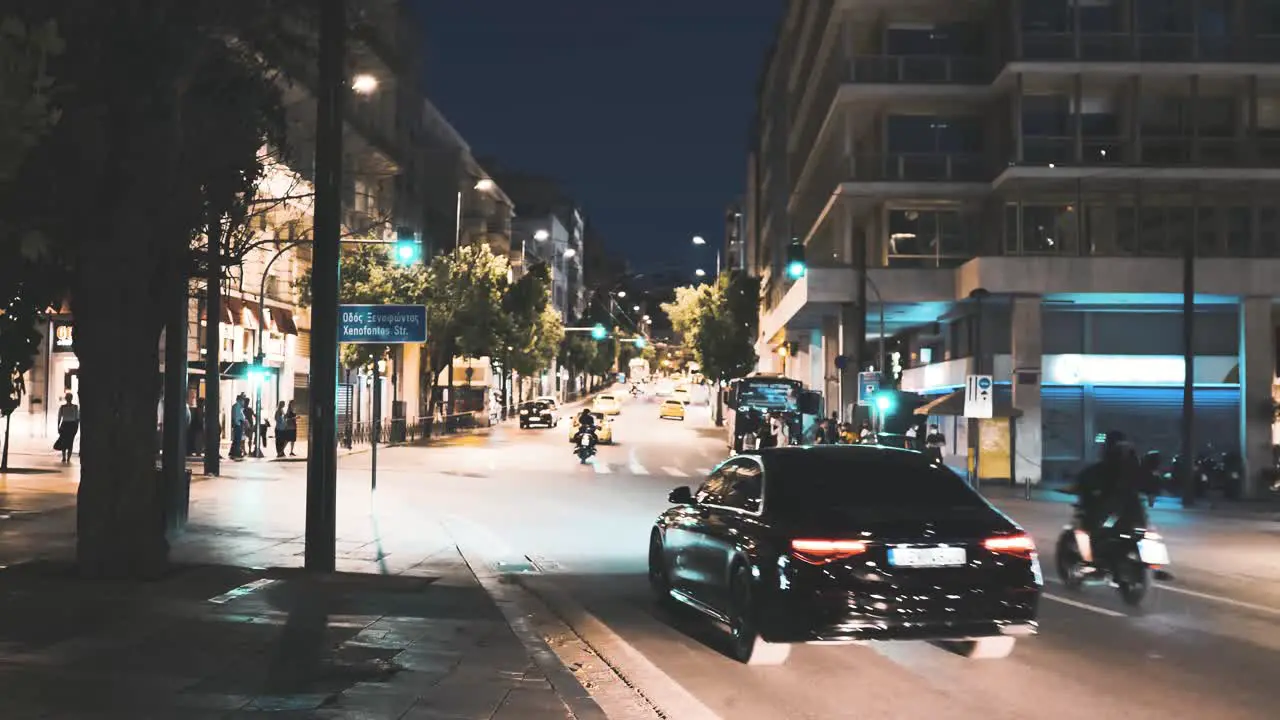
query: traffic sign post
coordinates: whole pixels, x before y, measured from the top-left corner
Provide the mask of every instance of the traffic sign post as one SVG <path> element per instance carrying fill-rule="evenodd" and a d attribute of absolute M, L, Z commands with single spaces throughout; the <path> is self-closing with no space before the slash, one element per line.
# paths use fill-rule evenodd
<path fill-rule="evenodd" d="M 993 418 L 994 402 L 994 389 L 992 375 L 967 375 L 966 381 L 964 416 L 969 418 L 988 419 Z"/>
<path fill-rule="evenodd" d="M 402 344 L 425 343 L 427 338 L 426 306 L 422 305 L 340 305 L 339 342 L 350 344 Z"/>
<path fill-rule="evenodd" d="M 877 372 L 860 372 L 858 378 L 858 405 L 863 406 L 872 406 L 874 397 L 880 388 L 880 374 Z"/>

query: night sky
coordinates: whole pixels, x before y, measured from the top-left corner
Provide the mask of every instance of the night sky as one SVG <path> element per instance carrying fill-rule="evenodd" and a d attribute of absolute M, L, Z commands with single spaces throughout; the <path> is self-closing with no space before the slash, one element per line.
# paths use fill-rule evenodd
<path fill-rule="evenodd" d="M 639 271 L 674 264 L 712 268 L 713 258 L 699 258 L 689 239 L 699 233 L 717 247 L 723 243 L 725 207 L 744 191 L 748 141 L 758 72 L 773 35 L 784 0 L 417 0 L 425 21 L 426 93 L 467 140 L 476 156 L 495 155 L 506 169 L 545 174 L 561 180 L 599 229 L 611 251 L 627 259 Z"/>

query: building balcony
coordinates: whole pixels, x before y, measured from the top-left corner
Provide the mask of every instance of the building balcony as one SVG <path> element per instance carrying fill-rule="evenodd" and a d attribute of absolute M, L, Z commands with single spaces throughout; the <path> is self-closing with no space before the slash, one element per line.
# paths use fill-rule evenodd
<path fill-rule="evenodd" d="M 848 182 L 989 182 L 993 176 L 990 163 L 981 153 L 890 153 L 881 155 L 859 155 L 851 158 Z"/>
<path fill-rule="evenodd" d="M 1280 59 L 1280 36 L 1254 36 L 1244 43 L 1235 42 L 1233 38 L 1223 35 L 1198 35 L 1191 33 L 1133 34 L 1128 32 L 1097 32 L 1076 34 L 1069 32 L 1023 32 L 1020 37 L 1021 51 L 1016 59 L 1028 61 L 1142 62 L 1177 63 L 1273 63 Z"/>
<path fill-rule="evenodd" d="M 995 77 L 987 60 L 981 57 L 903 55 L 872 55 L 854 57 L 850 64 L 850 74 L 848 82 L 858 84 L 968 85 L 981 86 L 990 84 Z"/>

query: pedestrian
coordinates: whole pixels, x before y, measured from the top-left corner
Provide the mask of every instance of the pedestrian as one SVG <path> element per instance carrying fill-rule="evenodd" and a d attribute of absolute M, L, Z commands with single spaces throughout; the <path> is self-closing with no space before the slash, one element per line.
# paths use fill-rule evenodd
<path fill-rule="evenodd" d="M 279 401 L 274 416 L 275 421 L 276 433 L 275 437 L 276 457 L 282 459 L 285 455 L 285 446 L 288 440 L 286 428 L 286 406 L 284 402 Z"/>
<path fill-rule="evenodd" d="M 246 422 L 245 402 L 247 398 L 243 393 L 236 397 L 231 410 L 232 439 L 229 455 L 231 459 L 237 460 L 242 458 L 244 454 L 244 446 Z"/>
<path fill-rule="evenodd" d="M 941 432 L 937 424 L 930 424 L 925 439 L 925 455 L 929 457 L 932 461 L 938 464 L 942 464 L 943 460 L 943 450 L 946 444 L 946 437 Z"/>
<path fill-rule="evenodd" d="M 80 409 L 73 401 L 73 394 L 68 392 L 65 396 L 65 403 L 59 407 L 57 419 L 58 427 L 58 437 L 53 448 L 60 451 L 62 463 L 70 463 L 80 420 Z"/>
<path fill-rule="evenodd" d="M 825 427 L 825 443 L 834 445 L 839 443 L 840 437 L 839 422 L 837 413 L 832 412 L 830 417 L 827 421 Z"/>
<path fill-rule="evenodd" d="M 195 405 L 190 411 L 191 420 L 188 427 L 187 442 L 188 454 L 192 456 L 199 456 L 203 455 L 205 414 L 205 399 L 197 397 L 195 401 Z"/>
<path fill-rule="evenodd" d="M 288 455 L 291 457 L 297 457 L 294 451 L 297 438 L 297 420 L 298 416 L 295 410 L 294 401 L 290 400 L 288 403 L 285 415 L 285 420 L 286 436 L 288 447 Z"/>

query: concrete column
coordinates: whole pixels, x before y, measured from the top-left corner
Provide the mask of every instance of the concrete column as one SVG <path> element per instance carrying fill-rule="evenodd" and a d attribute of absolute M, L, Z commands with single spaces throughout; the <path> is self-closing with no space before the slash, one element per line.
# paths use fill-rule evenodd
<path fill-rule="evenodd" d="M 819 388 L 823 393 L 826 414 L 829 416 L 831 412 L 840 412 L 841 401 L 839 377 L 839 371 L 836 366 L 836 359 L 839 354 L 840 326 L 838 316 L 830 316 L 823 319 L 822 328 L 823 357 L 822 374 L 822 384 Z"/>
<path fill-rule="evenodd" d="M 1272 299 L 1251 297 L 1242 300 L 1240 307 L 1240 326 L 1239 373 L 1241 388 L 1240 423 L 1241 453 L 1245 466 L 1245 497 L 1257 497 L 1261 482 L 1260 473 L 1272 464 L 1272 388 L 1275 372 L 1275 327 L 1272 314 Z"/>
<path fill-rule="evenodd" d="M 424 409 L 420 408 L 421 402 L 421 378 L 422 372 L 421 361 L 423 344 L 407 344 L 402 346 L 397 369 L 400 373 L 398 396 L 405 404 L 406 423 L 411 425 Z"/>
<path fill-rule="evenodd" d="M 1042 304 L 1040 298 L 1013 298 L 1011 310 L 1011 351 L 1013 370 L 1012 386 L 1014 407 L 1023 413 L 1016 421 L 1016 456 L 1014 462 L 1015 482 L 1037 484 L 1041 482 L 1043 451 L 1041 398 L 1042 342 Z"/>

